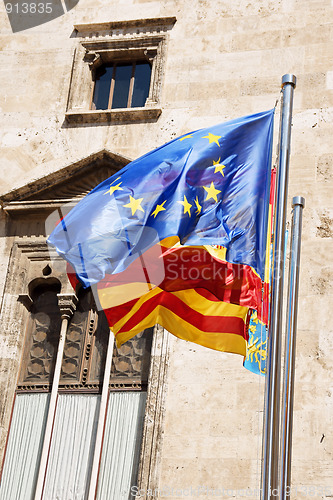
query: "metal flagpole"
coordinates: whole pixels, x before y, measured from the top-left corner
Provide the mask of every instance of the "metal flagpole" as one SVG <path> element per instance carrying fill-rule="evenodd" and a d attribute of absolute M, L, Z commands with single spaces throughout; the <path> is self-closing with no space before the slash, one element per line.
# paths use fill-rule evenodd
<path fill-rule="evenodd" d="M 287 74 L 282 77 L 282 90 L 283 94 L 280 131 L 280 140 L 279 163 L 277 174 L 277 183 L 274 228 L 274 242 L 272 292 L 271 301 L 270 328 L 268 346 L 268 359 L 265 394 L 265 414 L 263 442 L 263 451 L 261 500 L 277 500 L 279 492 L 279 479 L 278 475 L 279 457 L 279 426 L 280 392 L 281 342 L 281 328 L 283 297 L 285 241 L 285 227 L 287 202 L 291 128 L 293 97 L 294 89 L 296 85 L 296 77 L 291 74 Z"/>
<path fill-rule="evenodd" d="M 302 211 L 306 202 L 302 196 L 296 196 L 292 200 L 293 210 L 292 230 L 291 239 L 291 250 L 289 270 L 289 285 L 288 296 L 287 319 L 286 341 L 285 358 L 285 373 L 283 399 L 282 433 L 281 444 L 281 479 L 280 484 L 281 500 L 285 500 L 290 498 L 291 476 L 292 433 L 293 417 L 294 382 L 297 317 L 299 281 L 299 272 L 301 245 L 302 219 Z"/>

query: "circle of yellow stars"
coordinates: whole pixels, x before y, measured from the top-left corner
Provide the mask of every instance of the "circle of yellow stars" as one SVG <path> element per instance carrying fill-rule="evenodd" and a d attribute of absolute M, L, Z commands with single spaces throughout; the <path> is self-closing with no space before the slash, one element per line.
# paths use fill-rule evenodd
<path fill-rule="evenodd" d="M 143 197 L 137 199 L 130 195 L 129 196 L 129 202 L 122 207 L 126 208 L 130 208 L 132 216 L 138 211 L 144 212 L 142 205 Z M 222 192 L 215 188 L 214 182 L 212 181 L 209 187 L 202 186 L 207 193 L 204 202 L 213 199 L 216 204 L 218 200 L 217 195 Z M 109 194 L 111 196 L 117 191 L 121 191 L 125 190 L 121 187 L 122 181 L 115 184 L 121 177 L 117 177 L 110 185 L 109 189 L 103 195 Z M 183 206 L 183 215 L 187 214 L 191 217 L 191 209 L 193 206 L 184 194 L 183 201 L 176 201 Z M 213 160 L 214 174 L 220 173 L 224 178 L 224 174 L 223 170 L 227 167 L 220 162 L 221 158 L 219 157 L 217 161 Z M 207 136 L 202 136 L 203 139 L 207 139 L 210 144 L 215 143 L 220 148 L 219 139 L 222 137 L 209 132 Z M 167 210 L 164 206 L 167 200 L 164 200 L 161 204 L 157 204 L 154 210 L 150 215 L 155 218 L 161 212 Z M 195 208 L 195 215 L 199 215 L 201 213 L 202 209 L 197 196 L 194 200 Z M 178 139 L 181 141 L 193 137 L 193 134 L 188 134 Z"/>

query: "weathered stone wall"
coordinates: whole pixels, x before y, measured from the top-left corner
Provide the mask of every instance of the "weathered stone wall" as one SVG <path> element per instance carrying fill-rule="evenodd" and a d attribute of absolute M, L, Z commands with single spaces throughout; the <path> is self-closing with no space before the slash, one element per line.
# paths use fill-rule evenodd
<path fill-rule="evenodd" d="M 283 73 L 295 73 L 298 79 L 295 92 L 289 196 L 302 195 L 307 199 L 304 220 L 298 330 L 294 422 L 293 487 L 314 487 L 318 498 L 329 498 L 328 491 L 320 493 L 319 487 L 330 487 L 333 496 L 332 373 L 333 364 L 332 291 L 332 275 L 333 199 L 332 195 L 333 129 L 333 6 L 330 0 L 247 0 L 216 0 L 153 1 L 143 0 L 81 0 L 74 9 L 62 17 L 36 28 L 12 34 L 3 6 L 1 10 L 0 63 L 1 151 L 0 194 L 30 182 L 104 148 L 132 159 L 182 133 L 239 116 L 272 108 L 278 96 Z M 244 370 L 240 357 L 213 352 L 171 337 L 171 346 L 164 442 L 162 451 L 160 487 L 179 488 L 172 498 L 182 498 L 181 490 L 203 486 L 202 498 L 216 498 L 213 492 L 205 492 L 205 488 L 220 489 L 223 498 L 241 498 L 237 490 L 259 488 L 263 380 Z M 157 17 L 176 16 L 178 21 L 169 32 L 161 100 L 162 114 L 156 122 L 126 124 L 67 126 L 65 116 L 74 50 L 79 40 L 72 36 L 74 24 Z M 11 246 L 3 224 L 0 230 L 0 287 L 4 285 Z M 3 444 L 9 420 L 11 397 L 2 412 Z M 2 359 L 16 357 L 12 346 L 8 351 L 4 340 L 0 355 Z M 8 361 L 3 361 L 0 379 L 8 377 Z M 304 498 L 302 490 L 292 498 Z"/>

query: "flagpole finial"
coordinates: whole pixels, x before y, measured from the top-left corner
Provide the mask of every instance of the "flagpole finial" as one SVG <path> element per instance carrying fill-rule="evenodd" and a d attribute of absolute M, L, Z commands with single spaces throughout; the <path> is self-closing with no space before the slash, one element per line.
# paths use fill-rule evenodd
<path fill-rule="evenodd" d="M 292 84 L 294 87 L 295 89 L 296 85 L 296 80 L 297 80 L 295 75 L 293 74 L 284 74 L 282 78 L 282 87 L 287 84 Z"/>
<path fill-rule="evenodd" d="M 300 196 L 294 196 L 292 200 L 292 205 L 293 209 L 296 205 L 298 205 L 302 206 L 303 209 L 305 205 L 305 201 L 304 197 Z"/>

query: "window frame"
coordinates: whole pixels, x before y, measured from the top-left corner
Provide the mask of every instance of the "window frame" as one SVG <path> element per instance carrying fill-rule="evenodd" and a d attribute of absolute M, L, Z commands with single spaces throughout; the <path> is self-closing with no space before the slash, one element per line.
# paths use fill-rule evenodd
<path fill-rule="evenodd" d="M 68 125 L 79 125 L 83 123 L 94 123 L 156 121 L 162 112 L 161 104 L 161 94 L 165 68 L 166 54 L 166 46 L 168 38 L 168 32 L 173 26 L 176 21 L 176 17 L 158 18 L 106 23 L 74 25 L 74 36 L 79 39 L 73 55 L 72 68 L 65 118 Z M 91 109 L 94 85 L 93 77 L 95 69 L 102 64 L 106 64 L 117 60 L 123 62 L 140 59 L 147 60 L 151 65 L 151 76 L 149 94 L 144 107 L 112 108 L 105 110 Z"/>

